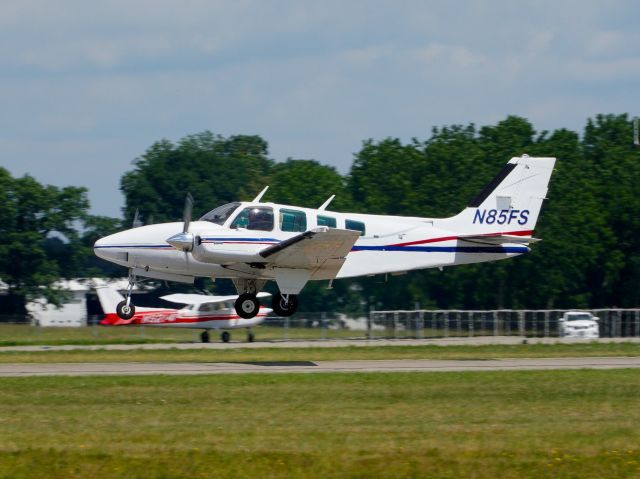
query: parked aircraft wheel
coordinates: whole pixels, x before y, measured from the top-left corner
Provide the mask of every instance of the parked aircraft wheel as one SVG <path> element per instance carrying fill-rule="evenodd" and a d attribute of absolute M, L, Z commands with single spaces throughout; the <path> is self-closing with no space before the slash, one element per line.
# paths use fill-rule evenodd
<path fill-rule="evenodd" d="M 221 334 L 221 339 L 224 343 L 228 343 L 230 340 L 230 333 L 227 331 L 223 331 Z"/>
<path fill-rule="evenodd" d="M 280 293 L 278 293 L 273 296 L 272 302 L 272 306 L 275 313 L 279 316 L 284 316 L 284 317 L 293 315 L 297 311 L 298 303 L 297 296 L 290 294 L 287 299 L 286 297 Z"/>
<path fill-rule="evenodd" d="M 250 331 L 248 331 L 247 334 L 247 342 L 251 343 L 254 342 L 254 334 Z"/>
<path fill-rule="evenodd" d="M 201 333 L 201 339 L 202 343 L 209 343 L 210 341 L 209 333 L 206 331 L 205 331 Z"/>
<path fill-rule="evenodd" d="M 247 293 L 242 293 L 238 298 L 235 303 L 235 309 L 237 313 L 241 318 L 248 319 L 255 317 L 258 313 L 260 305 L 255 295 Z"/>
<path fill-rule="evenodd" d="M 129 302 L 128 306 L 126 300 L 122 300 L 116 307 L 116 313 L 121 319 L 126 320 L 130 319 L 134 316 L 135 312 L 135 307 L 133 303 Z"/>

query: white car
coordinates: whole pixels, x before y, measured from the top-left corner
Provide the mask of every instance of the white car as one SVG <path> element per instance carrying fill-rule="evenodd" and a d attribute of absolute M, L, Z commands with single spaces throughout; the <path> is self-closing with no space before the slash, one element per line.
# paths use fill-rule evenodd
<path fill-rule="evenodd" d="M 581 338 L 588 339 L 599 338 L 599 319 L 588 312 L 582 312 L 575 311 L 571 312 L 566 312 L 559 320 L 559 333 L 561 337 L 574 338 Z"/>

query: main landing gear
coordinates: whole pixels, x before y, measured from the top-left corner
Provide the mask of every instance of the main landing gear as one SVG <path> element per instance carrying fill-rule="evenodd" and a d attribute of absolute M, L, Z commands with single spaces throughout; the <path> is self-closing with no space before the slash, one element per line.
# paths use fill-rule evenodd
<path fill-rule="evenodd" d="M 273 296 L 272 303 L 272 307 L 275 313 L 279 316 L 285 317 L 293 315 L 297 311 L 298 303 L 297 296 L 292 294 L 285 294 L 277 293 Z"/>
<path fill-rule="evenodd" d="M 264 284 L 265 280 L 245 279 L 239 279 L 233 279 L 234 284 L 239 295 L 234 305 L 236 313 L 242 318 L 246 319 L 250 319 L 256 316 L 259 312 L 260 308 L 260 304 L 257 298 L 258 293 Z"/>
<path fill-rule="evenodd" d="M 129 282 L 126 299 L 117 304 L 116 309 L 116 313 L 120 318 L 124 320 L 128 320 L 132 318 L 135 314 L 135 307 L 131 300 L 131 296 L 132 290 L 135 284 L 135 276 L 130 272 L 129 278 Z"/>
<path fill-rule="evenodd" d="M 222 342 L 227 343 L 229 342 L 231 338 L 231 334 L 227 331 L 223 331 L 220 336 Z M 253 333 L 250 329 L 247 329 L 247 337 L 246 341 L 250 343 L 255 341 L 255 337 Z M 201 337 L 203 338 L 203 342 L 207 342 L 208 344 L 209 340 L 209 336 L 207 332 L 206 331 L 202 333 Z M 205 334 L 207 339 L 206 341 L 204 340 Z"/>
<path fill-rule="evenodd" d="M 259 301 L 257 299 L 256 294 L 244 293 L 239 295 L 239 296 L 235 302 L 235 309 L 237 313 L 241 318 L 248 319 L 255 317 L 258 314 L 260 307 Z"/>
<path fill-rule="evenodd" d="M 297 311 L 298 305 L 297 296 L 292 294 L 284 294 L 278 293 L 273 296 L 272 305 L 273 310 L 278 316 L 285 317 L 293 315 Z M 254 317 L 259 313 L 260 305 L 255 294 L 247 293 L 242 293 L 237 299 L 235 303 L 235 309 L 238 315 L 242 318 L 249 319 Z"/>

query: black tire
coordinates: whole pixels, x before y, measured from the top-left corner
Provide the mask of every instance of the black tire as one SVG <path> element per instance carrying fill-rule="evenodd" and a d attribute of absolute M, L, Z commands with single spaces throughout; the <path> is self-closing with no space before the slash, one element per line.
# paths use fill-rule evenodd
<path fill-rule="evenodd" d="M 135 308 L 134 304 L 130 302 L 128 306 L 126 300 L 122 300 L 116 307 L 116 313 L 121 319 L 125 320 L 129 320 L 134 316 L 135 312 Z"/>
<path fill-rule="evenodd" d="M 250 331 L 248 331 L 247 334 L 247 342 L 251 343 L 254 342 L 255 336 L 254 338 L 254 334 Z"/>
<path fill-rule="evenodd" d="M 221 338 L 222 342 L 227 343 L 230 341 L 231 336 L 229 332 L 227 331 L 223 331 L 221 334 Z"/>
<path fill-rule="evenodd" d="M 272 307 L 275 313 L 279 316 L 285 317 L 293 315 L 297 311 L 298 305 L 297 295 L 288 295 L 288 302 L 286 302 L 284 296 L 280 293 L 278 293 L 273 296 L 272 303 Z"/>
<path fill-rule="evenodd" d="M 206 331 L 205 331 L 201 333 L 201 339 L 202 343 L 209 343 L 210 341 L 209 333 Z"/>
<path fill-rule="evenodd" d="M 241 318 L 248 319 L 255 317 L 258 314 L 260 307 L 259 301 L 257 300 L 256 296 L 248 293 L 242 293 L 238 298 L 235 303 L 235 308 L 236 312 Z"/>

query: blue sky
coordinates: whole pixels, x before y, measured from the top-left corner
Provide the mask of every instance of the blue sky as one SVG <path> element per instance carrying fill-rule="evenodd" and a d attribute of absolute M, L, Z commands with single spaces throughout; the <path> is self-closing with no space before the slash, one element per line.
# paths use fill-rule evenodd
<path fill-rule="evenodd" d="M 600 113 L 640 114 L 640 1 L 361 1 L 249 0 L 221 1 L 53 1 L 5 0 L 0 3 L 0 164 L 16 176 L 29 173 L 45 184 L 88 186 L 93 213 L 118 217 L 124 200 L 118 188 L 120 177 L 153 142 L 165 137 L 173 140 L 208 129 L 221 135 L 258 134 L 269 142 L 272 159 L 313 158 L 346 173 L 364 138 L 428 138 L 432 127 L 458 123 L 493 124 L 511 114 L 527 117 L 538 130 L 566 127 L 580 132 L 588 118 Z"/>

